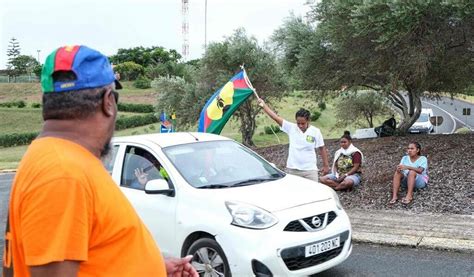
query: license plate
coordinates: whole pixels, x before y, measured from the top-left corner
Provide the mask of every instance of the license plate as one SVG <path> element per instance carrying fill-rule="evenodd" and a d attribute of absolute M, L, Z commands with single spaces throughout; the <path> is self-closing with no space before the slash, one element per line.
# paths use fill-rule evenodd
<path fill-rule="evenodd" d="M 308 245 L 305 247 L 305 257 L 308 257 L 316 255 L 336 248 L 340 246 L 340 239 L 341 238 L 338 237 L 321 242 L 319 242 L 314 244 Z"/>

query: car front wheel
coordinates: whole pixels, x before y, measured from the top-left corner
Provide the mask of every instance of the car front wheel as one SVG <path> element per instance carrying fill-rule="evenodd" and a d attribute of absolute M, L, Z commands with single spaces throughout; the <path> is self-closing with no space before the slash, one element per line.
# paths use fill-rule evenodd
<path fill-rule="evenodd" d="M 215 240 L 208 238 L 202 238 L 197 240 L 192 244 L 188 250 L 188 255 L 194 255 L 191 262 L 194 268 L 196 269 L 200 276 L 211 277 L 226 276 L 231 276 L 229 266 L 225 255 L 223 250 Z"/>

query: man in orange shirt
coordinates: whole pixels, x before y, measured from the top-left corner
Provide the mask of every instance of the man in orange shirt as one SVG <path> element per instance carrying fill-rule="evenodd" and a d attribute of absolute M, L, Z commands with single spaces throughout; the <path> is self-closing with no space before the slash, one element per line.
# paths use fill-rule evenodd
<path fill-rule="evenodd" d="M 18 276 L 167 276 L 197 276 L 197 271 L 189 264 L 191 256 L 180 259 L 164 259 L 150 234 L 128 201 L 114 182 L 100 161 L 110 148 L 109 144 L 114 131 L 117 109 L 118 93 L 114 90 L 121 88 L 106 56 L 85 46 L 61 47 L 48 56 L 42 71 L 43 109 L 44 127 L 38 138 L 32 142 L 20 164 L 12 188 L 9 211 L 9 230 L 6 235 L 4 262 L 6 273 Z"/>

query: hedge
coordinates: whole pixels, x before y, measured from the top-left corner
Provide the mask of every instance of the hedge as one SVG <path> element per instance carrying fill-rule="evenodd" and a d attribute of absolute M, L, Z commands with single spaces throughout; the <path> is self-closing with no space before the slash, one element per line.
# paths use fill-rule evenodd
<path fill-rule="evenodd" d="M 0 103 L 0 107 L 8 107 L 6 108 L 15 107 L 22 108 L 26 107 L 26 102 L 22 100 L 18 101 L 13 101 Z"/>
<path fill-rule="evenodd" d="M 127 117 L 117 119 L 116 124 L 115 130 L 119 130 L 147 125 L 152 124 L 158 122 L 158 118 L 153 114 L 149 114 L 143 115 L 138 115 Z M 26 133 L 16 133 L 0 135 L 0 147 L 9 147 L 30 144 L 39 134 L 39 132 L 30 132 Z"/>
<path fill-rule="evenodd" d="M 124 112 L 146 113 L 150 113 L 154 112 L 154 108 L 153 105 L 149 104 L 142 104 L 124 103 L 120 103 L 119 101 L 118 106 L 118 110 Z"/>
<path fill-rule="evenodd" d="M 29 132 L 27 133 L 16 133 L 0 135 L 0 146 L 3 147 L 9 147 L 22 145 L 26 145 L 30 143 L 39 135 L 39 132 Z"/>
<path fill-rule="evenodd" d="M 151 124 L 156 123 L 159 121 L 157 117 L 154 114 L 150 113 L 151 114 L 142 115 L 138 115 L 127 117 L 117 119 L 116 123 L 115 130 L 120 130 L 147 125 Z"/>

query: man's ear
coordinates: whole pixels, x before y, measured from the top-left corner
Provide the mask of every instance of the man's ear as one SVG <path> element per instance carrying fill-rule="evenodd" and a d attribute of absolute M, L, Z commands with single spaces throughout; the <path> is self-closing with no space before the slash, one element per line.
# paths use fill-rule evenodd
<path fill-rule="evenodd" d="M 112 92 L 112 89 L 108 88 L 104 94 L 102 104 L 102 109 L 103 113 L 107 116 L 114 116 L 114 114 L 116 111 L 116 107 L 115 98 Z"/>

